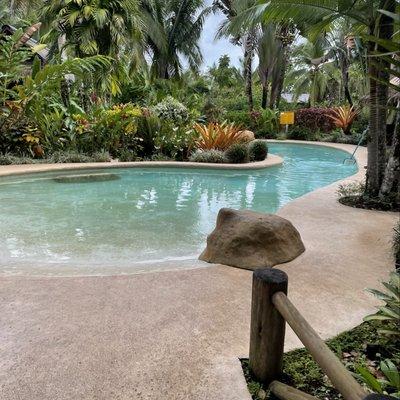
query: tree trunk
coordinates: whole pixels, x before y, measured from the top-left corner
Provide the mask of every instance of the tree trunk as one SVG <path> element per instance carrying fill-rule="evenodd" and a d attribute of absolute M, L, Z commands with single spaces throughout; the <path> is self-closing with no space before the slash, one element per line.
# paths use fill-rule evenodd
<path fill-rule="evenodd" d="M 392 144 L 389 153 L 388 162 L 387 162 L 383 181 L 380 190 L 379 196 L 382 200 L 389 196 L 393 193 L 395 197 L 397 194 L 397 201 L 399 201 L 399 190 L 400 168 L 400 138 L 399 140 L 400 132 L 400 102 L 398 102 L 397 107 L 397 113 L 395 122 L 395 126 L 393 134 Z"/>
<path fill-rule="evenodd" d="M 68 80 L 65 77 L 61 79 L 60 86 L 60 93 L 62 102 L 64 106 L 68 108 L 70 104 L 70 88 Z"/>
<path fill-rule="evenodd" d="M 262 93 L 261 108 L 266 110 L 267 104 L 269 87 L 268 80 L 269 74 L 269 70 L 263 71 L 262 72 L 259 65 L 259 76 L 262 88 Z"/>
<path fill-rule="evenodd" d="M 378 111 L 377 98 L 377 78 L 378 72 L 373 60 L 369 59 L 368 73 L 370 82 L 369 87 L 369 99 L 370 103 L 369 118 L 369 127 L 367 147 L 368 153 L 368 157 L 366 179 L 366 194 L 373 197 L 377 195 L 379 191 L 378 160 L 378 139 L 379 133 L 377 125 L 377 121 L 380 116 Z"/>
<path fill-rule="evenodd" d="M 276 82 L 273 82 L 271 91 L 271 95 L 269 104 L 269 108 L 278 108 L 281 100 L 282 93 L 283 87 L 283 83 L 285 79 L 287 61 L 286 54 L 286 50 L 284 46 L 283 45 L 281 51 L 283 52 L 282 57 L 282 61 L 280 62 L 279 73 L 278 71 Z"/>
<path fill-rule="evenodd" d="M 252 81 L 252 65 L 254 54 L 255 32 L 252 28 L 247 35 L 245 40 L 244 59 L 244 68 L 245 90 L 248 100 L 249 111 L 253 111 L 253 104 Z"/>
<path fill-rule="evenodd" d="M 282 62 L 282 64 L 276 89 L 276 92 L 273 106 L 277 108 L 278 108 L 280 103 L 283 87 L 286 72 L 287 62 L 287 49 L 283 47 L 283 53 L 284 51 Z"/>
<path fill-rule="evenodd" d="M 366 187 L 365 194 L 369 197 L 378 197 L 385 173 L 386 167 L 386 126 L 387 112 L 388 90 L 388 84 L 390 76 L 387 70 L 390 66 L 388 62 L 382 57 L 369 57 L 368 62 L 368 67 L 370 86 L 370 124 L 368 146 L 368 157 Z M 393 34 L 393 22 L 391 18 L 382 14 L 378 22 L 378 39 L 391 39 Z M 380 8 L 389 11 L 394 12 L 395 8 L 395 0 L 381 0 Z M 369 54 L 373 53 L 375 49 L 380 53 L 384 53 L 386 50 L 370 41 L 369 46 Z M 371 26 L 369 34 L 374 35 L 375 26 Z"/>
<path fill-rule="evenodd" d="M 343 56 L 342 60 L 341 61 L 341 72 L 344 91 L 344 94 L 346 99 L 351 107 L 353 106 L 353 103 L 349 88 L 349 62 L 346 56 Z"/>
<path fill-rule="evenodd" d="M 263 83 L 262 86 L 262 98 L 261 107 L 264 109 L 266 109 L 267 105 L 268 93 L 268 87 L 267 83 Z"/>

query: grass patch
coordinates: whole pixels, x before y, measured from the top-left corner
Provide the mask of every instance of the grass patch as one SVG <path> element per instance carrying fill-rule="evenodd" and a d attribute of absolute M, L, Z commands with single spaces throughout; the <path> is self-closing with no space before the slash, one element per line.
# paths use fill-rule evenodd
<path fill-rule="evenodd" d="M 358 365 L 366 366 L 373 375 L 380 377 L 379 362 L 390 357 L 394 363 L 399 365 L 400 359 L 400 339 L 392 337 L 388 338 L 378 334 L 377 329 L 382 326 L 378 321 L 365 322 L 353 329 L 326 341 L 327 345 L 339 358 L 349 371 L 354 372 Z M 338 400 L 343 398 L 332 385 L 328 378 L 318 366 L 306 349 L 298 349 L 284 354 L 282 381 L 285 383 L 323 400 Z M 249 390 L 254 400 L 272 399 L 273 397 L 263 385 L 256 381 L 249 370 L 248 359 L 241 359 L 242 365 Z"/>

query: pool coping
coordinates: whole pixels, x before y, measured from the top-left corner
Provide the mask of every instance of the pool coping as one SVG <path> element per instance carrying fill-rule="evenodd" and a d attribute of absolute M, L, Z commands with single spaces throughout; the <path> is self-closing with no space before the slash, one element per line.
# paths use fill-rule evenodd
<path fill-rule="evenodd" d="M 119 162 L 115 161 L 107 162 L 79 163 L 23 164 L 17 164 L 0 166 L 0 177 L 6 176 L 28 174 L 56 171 L 72 171 L 100 169 L 123 168 L 172 168 L 195 169 L 235 170 L 257 170 L 280 165 L 285 161 L 281 157 L 273 154 L 269 154 L 265 160 L 250 163 L 240 164 L 227 164 L 203 163 L 180 161 L 147 161 L 125 162 Z"/>

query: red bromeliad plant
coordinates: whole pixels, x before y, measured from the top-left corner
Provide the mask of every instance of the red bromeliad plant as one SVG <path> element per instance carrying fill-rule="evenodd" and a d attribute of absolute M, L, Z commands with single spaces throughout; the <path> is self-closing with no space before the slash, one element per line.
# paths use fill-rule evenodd
<path fill-rule="evenodd" d="M 328 117 L 331 118 L 337 128 L 341 128 L 344 134 L 350 134 L 351 127 L 355 119 L 358 115 L 358 111 L 354 107 L 346 106 L 342 106 L 340 107 L 336 107 L 332 109 L 330 114 L 327 114 Z"/>
<path fill-rule="evenodd" d="M 244 141 L 242 134 L 241 128 L 232 124 L 228 124 L 225 122 L 221 124 L 215 123 L 213 122 L 206 125 L 199 124 L 195 123 L 194 128 L 199 136 L 195 144 L 198 149 L 205 150 L 219 150 L 223 151 L 230 147 L 233 144 L 238 143 Z"/>

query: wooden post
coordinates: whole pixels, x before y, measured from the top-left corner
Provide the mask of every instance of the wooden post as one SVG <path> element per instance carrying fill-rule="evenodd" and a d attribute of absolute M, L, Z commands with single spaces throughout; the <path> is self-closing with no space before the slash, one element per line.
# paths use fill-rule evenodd
<path fill-rule="evenodd" d="M 367 393 L 340 361 L 337 357 L 322 340 L 316 332 L 294 306 L 283 292 L 273 294 L 272 301 L 276 308 L 285 319 L 310 353 L 314 359 L 329 378 L 335 387 L 343 396 L 345 400 L 361 400 L 365 398 Z"/>
<path fill-rule="evenodd" d="M 303 392 L 278 381 L 273 381 L 269 387 L 270 391 L 281 400 L 319 400 L 313 396 Z"/>
<path fill-rule="evenodd" d="M 267 269 L 256 270 L 253 275 L 250 339 L 249 364 L 250 369 L 257 380 L 268 385 L 274 380 L 279 379 L 282 372 L 282 364 L 284 344 L 285 328 L 285 321 L 273 304 L 272 297 L 275 293 L 280 292 L 287 294 L 288 278 L 285 272 L 272 268 L 265 268 Z"/>

